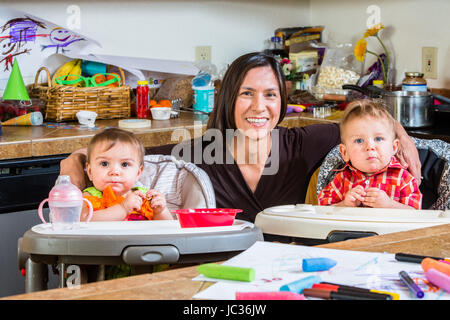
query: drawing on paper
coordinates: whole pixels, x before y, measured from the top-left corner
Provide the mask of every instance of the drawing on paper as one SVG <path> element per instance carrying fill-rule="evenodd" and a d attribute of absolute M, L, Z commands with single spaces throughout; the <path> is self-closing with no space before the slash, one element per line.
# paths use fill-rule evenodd
<path fill-rule="evenodd" d="M 46 27 L 44 23 L 26 16 L 22 18 L 15 18 L 7 21 L 1 28 L 1 34 L 7 32 L 7 35 L 0 36 L 0 52 L 2 56 L 0 63 L 4 63 L 4 71 L 8 71 L 13 64 L 13 57 L 24 54 L 28 54 L 31 50 L 30 48 L 26 48 L 27 43 L 31 42 L 35 42 L 36 37 L 47 37 L 47 34 L 37 34 L 38 27 L 45 29 Z"/>
<path fill-rule="evenodd" d="M 69 51 L 67 47 L 72 44 L 79 41 L 84 41 L 85 39 L 79 36 L 70 30 L 60 27 L 56 27 L 50 32 L 49 37 L 51 44 L 47 45 L 41 45 L 41 51 L 45 50 L 49 48 L 54 48 L 56 49 L 55 53 L 59 53 L 60 48 L 62 53 Z"/>

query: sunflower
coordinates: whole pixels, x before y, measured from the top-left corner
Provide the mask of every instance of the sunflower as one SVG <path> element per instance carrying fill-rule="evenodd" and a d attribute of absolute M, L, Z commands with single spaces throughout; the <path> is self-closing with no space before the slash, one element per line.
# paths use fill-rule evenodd
<path fill-rule="evenodd" d="M 360 39 L 356 44 L 354 48 L 354 54 L 357 60 L 360 61 L 364 61 L 365 56 L 367 48 L 367 41 L 363 39 Z"/>
<path fill-rule="evenodd" d="M 370 36 L 377 36 L 380 30 L 386 28 L 380 23 L 378 23 L 373 26 L 373 27 L 366 30 L 364 34 L 364 38 L 366 38 Z"/>

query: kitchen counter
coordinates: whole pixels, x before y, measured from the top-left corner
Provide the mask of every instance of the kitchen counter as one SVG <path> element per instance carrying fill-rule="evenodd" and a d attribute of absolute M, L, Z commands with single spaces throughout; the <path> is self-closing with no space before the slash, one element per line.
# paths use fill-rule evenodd
<path fill-rule="evenodd" d="M 111 120 L 96 120 L 96 130 L 83 128 L 76 122 L 66 122 L 65 124 L 49 123 L 45 123 L 41 126 L 2 126 L 3 133 L 0 137 L 0 160 L 9 159 L 34 157 L 64 154 L 68 154 L 78 149 L 86 147 L 90 139 L 101 129 L 109 127 L 118 127 L 118 123 L 119 119 Z M 153 147 L 182 141 L 176 139 L 172 140 L 172 137 L 183 136 L 182 134 L 188 134 L 188 138 L 192 138 L 201 136 L 205 130 L 208 117 L 205 115 L 200 115 L 183 112 L 178 118 L 160 121 L 156 120 L 152 120 L 150 128 L 138 129 L 131 129 L 141 140 L 145 147 Z M 316 123 L 337 122 L 342 114 L 342 111 L 334 111 L 331 116 L 325 119 L 314 118 L 312 113 L 294 113 L 286 116 L 281 125 L 287 127 L 303 126 Z"/>
<path fill-rule="evenodd" d="M 78 289 L 64 288 L 18 295 L 2 298 L 6 300 L 70 300 L 74 299 L 95 300 L 158 299 L 168 300 L 175 299 L 181 300 L 192 299 L 193 295 L 209 286 L 213 282 L 192 281 L 191 279 L 198 275 L 197 266 L 192 266 L 149 274 L 145 274 L 105 281 L 83 284 Z M 450 253 L 450 224 L 429 227 L 363 238 L 327 244 L 318 246 L 324 248 L 359 251 L 396 253 L 401 252 L 421 255 L 449 257 Z"/>

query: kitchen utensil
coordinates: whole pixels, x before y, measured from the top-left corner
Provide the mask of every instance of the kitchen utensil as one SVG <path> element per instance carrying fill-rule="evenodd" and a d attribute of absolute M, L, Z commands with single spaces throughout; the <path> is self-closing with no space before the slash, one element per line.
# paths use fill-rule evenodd
<path fill-rule="evenodd" d="M 42 210 L 44 203 L 48 201 L 50 209 L 50 221 L 54 230 L 72 229 L 80 221 L 80 217 L 83 204 L 85 200 L 89 207 L 89 215 L 87 219 L 87 223 L 92 219 L 93 208 L 90 202 L 82 196 L 82 192 L 70 182 L 70 177 L 66 175 L 60 175 L 58 178 L 54 186 L 49 193 L 49 197 L 42 201 L 39 206 L 38 211 L 39 216 L 43 223 L 47 223 L 44 218 Z"/>
<path fill-rule="evenodd" d="M 400 91 L 389 91 L 373 86 L 368 86 L 366 89 L 355 85 L 343 85 L 343 89 L 348 89 L 360 92 L 373 99 L 382 99 L 391 115 L 403 126 L 409 128 L 428 127 L 434 124 L 435 113 L 440 111 L 440 109 L 435 107 L 434 102 L 434 98 L 450 104 L 450 99 L 444 97 L 430 92 Z"/>

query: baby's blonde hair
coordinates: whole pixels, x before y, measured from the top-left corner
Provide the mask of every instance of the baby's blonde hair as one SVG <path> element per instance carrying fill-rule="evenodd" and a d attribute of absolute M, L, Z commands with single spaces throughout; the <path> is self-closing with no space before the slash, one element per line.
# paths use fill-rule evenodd
<path fill-rule="evenodd" d="M 377 119 L 387 119 L 392 131 L 394 139 L 398 137 L 396 135 L 395 124 L 395 120 L 387 110 L 383 103 L 367 99 L 362 99 L 360 100 L 355 100 L 348 104 L 342 117 L 340 121 L 340 128 L 341 140 L 344 132 L 345 125 L 351 120 L 355 118 L 361 118 L 367 116 Z"/>
<path fill-rule="evenodd" d="M 109 143 L 109 144 L 104 151 L 110 150 L 113 147 L 118 143 L 123 143 L 128 144 L 134 147 L 138 154 L 138 158 L 141 166 L 144 162 L 145 149 L 141 141 L 132 133 L 128 131 L 116 128 L 108 128 L 97 134 L 93 137 L 89 143 L 87 150 L 87 162 L 90 162 L 91 156 L 94 149 L 97 145 L 104 143 Z"/>

